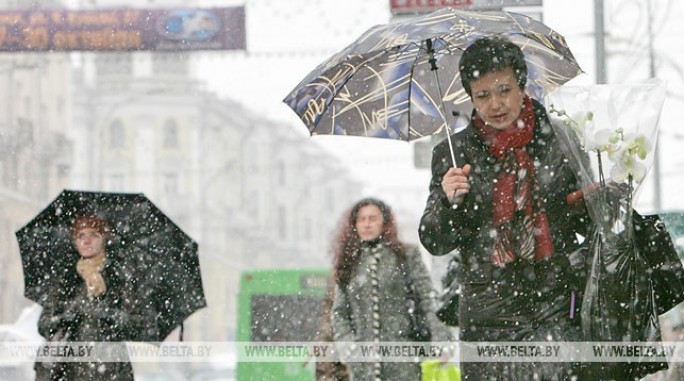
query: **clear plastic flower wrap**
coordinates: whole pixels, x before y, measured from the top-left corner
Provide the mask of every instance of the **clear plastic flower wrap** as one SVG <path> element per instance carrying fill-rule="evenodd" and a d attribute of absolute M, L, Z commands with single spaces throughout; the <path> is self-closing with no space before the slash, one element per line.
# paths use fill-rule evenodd
<path fill-rule="evenodd" d="M 644 84 L 620 85 L 564 86 L 547 95 L 545 102 L 554 130 L 561 141 L 573 168 L 579 175 L 584 189 L 568 196 L 569 203 L 585 203 L 592 221 L 593 230 L 585 239 L 588 276 L 581 307 L 582 330 L 586 341 L 618 341 L 651 342 L 660 340 L 659 314 L 672 307 L 658 299 L 658 286 L 653 273 L 662 270 L 663 263 L 654 263 L 653 250 L 649 245 L 651 241 L 661 239 L 644 236 L 652 223 L 634 211 L 633 205 L 641 185 L 652 165 L 658 129 L 658 121 L 665 97 L 665 87 L 662 82 L 654 81 Z M 602 377 L 608 372 L 612 378 L 628 379 L 660 369 L 666 365 L 646 362 L 627 366 L 599 366 L 595 376 Z"/>
<path fill-rule="evenodd" d="M 665 87 L 662 82 L 654 81 L 646 84 L 618 85 L 565 86 L 547 95 L 546 103 L 552 123 L 563 141 L 584 186 L 584 192 L 576 197 L 584 197 L 591 214 L 596 222 L 600 221 L 605 230 L 624 230 L 623 219 L 614 213 L 628 213 L 645 177 L 652 165 L 658 128 L 658 120 L 665 97 Z"/>

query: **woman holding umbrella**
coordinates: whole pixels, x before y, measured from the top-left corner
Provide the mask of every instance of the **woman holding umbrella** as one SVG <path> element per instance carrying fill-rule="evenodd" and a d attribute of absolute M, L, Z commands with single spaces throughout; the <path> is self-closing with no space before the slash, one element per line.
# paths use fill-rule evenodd
<path fill-rule="evenodd" d="M 367 342 L 408 342 L 420 340 L 411 332 L 429 331 L 431 338 L 421 338 L 441 343 L 450 340 L 448 329 L 436 318 L 430 278 L 416 247 L 407 245 L 399 240 L 394 217 L 389 207 L 382 201 L 372 198 L 365 198 L 356 203 L 344 220 L 344 224 L 335 243 L 334 277 L 335 287 L 332 318 L 334 341 L 342 343 Z M 407 380 L 420 380 L 420 364 L 413 362 L 348 362 L 352 381 Z"/>
<path fill-rule="evenodd" d="M 462 256 L 464 278 L 459 310 L 461 339 L 467 342 L 488 341 L 571 341 L 581 339 L 577 307 L 581 299 L 583 266 L 577 234 L 587 236 L 589 221 L 585 205 L 568 205 L 567 195 L 581 188 L 552 130 L 544 107 L 524 93 L 527 76 L 527 66 L 521 49 L 509 40 L 498 38 L 479 38 L 464 51 L 459 66 L 461 81 L 474 106 L 471 121 L 467 127 L 450 137 L 456 163 L 452 162 L 448 140 L 443 141 L 433 149 L 430 193 L 420 225 L 419 234 L 422 244 L 434 255 L 443 255 L 457 249 Z M 570 363 L 484 364 L 463 362 L 462 368 L 464 380 L 571 380 L 579 373 Z"/>
<path fill-rule="evenodd" d="M 118 264 L 113 255 L 107 252 L 107 245 L 112 237 L 112 232 L 106 220 L 96 216 L 88 215 L 76 218 L 71 228 L 72 241 L 80 257 L 74 264 L 71 271 L 66 272 L 58 286 L 48 292 L 47 300 L 41 303 L 44 307 L 38 323 L 39 332 L 50 342 L 120 342 L 132 340 L 141 336 L 142 321 L 154 321 L 154 314 L 145 314 L 146 308 L 142 305 L 133 288 L 133 275 L 131 271 Z M 37 380 L 133 380 L 133 370 L 127 355 L 114 350 L 96 353 L 107 357 L 94 362 L 81 363 L 73 362 L 54 362 L 38 361 L 35 367 Z"/>

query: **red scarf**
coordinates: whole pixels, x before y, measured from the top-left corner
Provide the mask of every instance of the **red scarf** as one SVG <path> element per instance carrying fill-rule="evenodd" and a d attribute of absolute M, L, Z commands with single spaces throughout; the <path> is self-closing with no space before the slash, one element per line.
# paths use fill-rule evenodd
<path fill-rule="evenodd" d="M 521 114 L 511 126 L 503 130 L 499 130 L 485 124 L 477 114 L 473 119 L 478 135 L 489 144 L 489 151 L 495 157 L 501 170 L 493 186 L 493 221 L 497 232 L 492 255 L 492 263 L 502 266 L 518 257 L 531 261 L 538 261 L 551 256 L 554 250 L 547 217 L 544 211 L 543 200 L 539 198 L 535 199 L 533 194 L 539 190 L 533 160 L 525 146 L 532 140 L 535 126 L 535 117 L 532 102 L 529 97 L 525 97 Z"/>

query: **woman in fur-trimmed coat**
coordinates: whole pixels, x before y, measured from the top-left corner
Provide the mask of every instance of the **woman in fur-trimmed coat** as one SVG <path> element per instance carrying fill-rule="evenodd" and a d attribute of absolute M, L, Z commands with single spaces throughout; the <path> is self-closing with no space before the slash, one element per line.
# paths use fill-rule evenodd
<path fill-rule="evenodd" d="M 417 315 L 417 311 L 423 311 L 424 325 L 430 331 L 432 342 L 445 342 L 450 340 L 448 328 L 438 321 L 435 315 L 434 295 L 429 275 L 416 247 L 406 245 L 398 239 L 396 226 L 390 208 L 380 200 L 369 198 L 357 202 L 350 212 L 335 248 L 335 292 L 332 317 L 335 342 L 343 343 L 368 342 L 408 342 L 416 340 L 412 335 L 412 315 Z M 348 362 L 352 381 L 409 380 L 420 380 L 419 362 L 379 362 Z"/>

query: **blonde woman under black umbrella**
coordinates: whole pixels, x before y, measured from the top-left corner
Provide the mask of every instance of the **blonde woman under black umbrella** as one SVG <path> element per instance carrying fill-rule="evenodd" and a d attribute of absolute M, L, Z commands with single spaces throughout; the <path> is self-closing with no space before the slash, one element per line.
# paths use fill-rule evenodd
<path fill-rule="evenodd" d="M 112 231 L 107 221 L 97 216 L 80 216 L 74 220 L 71 231 L 72 241 L 79 255 L 70 270 L 63 274 L 59 287 L 55 287 L 48 293 L 49 297 L 42 303 L 43 309 L 38 322 L 38 331 L 49 342 L 79 343 L 88 342 L 101 343 L 127 341 L 138 337 L 143 326 L 155 318 L 154 312 L 141 303 L 132 286 L 133 271 L 120 265 L 107 250 L 107 243 L 111 239 Z M 132 367 L 127 356 L 113 347 L 113 351 L 97 351 L 104 358 L 93 358 L 91 362 L 55 362 L 37 361 L 35 367 L 37 381 L 61 381 L 72 380 L 95 381 L 106 380 L 129 381 L 134 380 Z"/>

